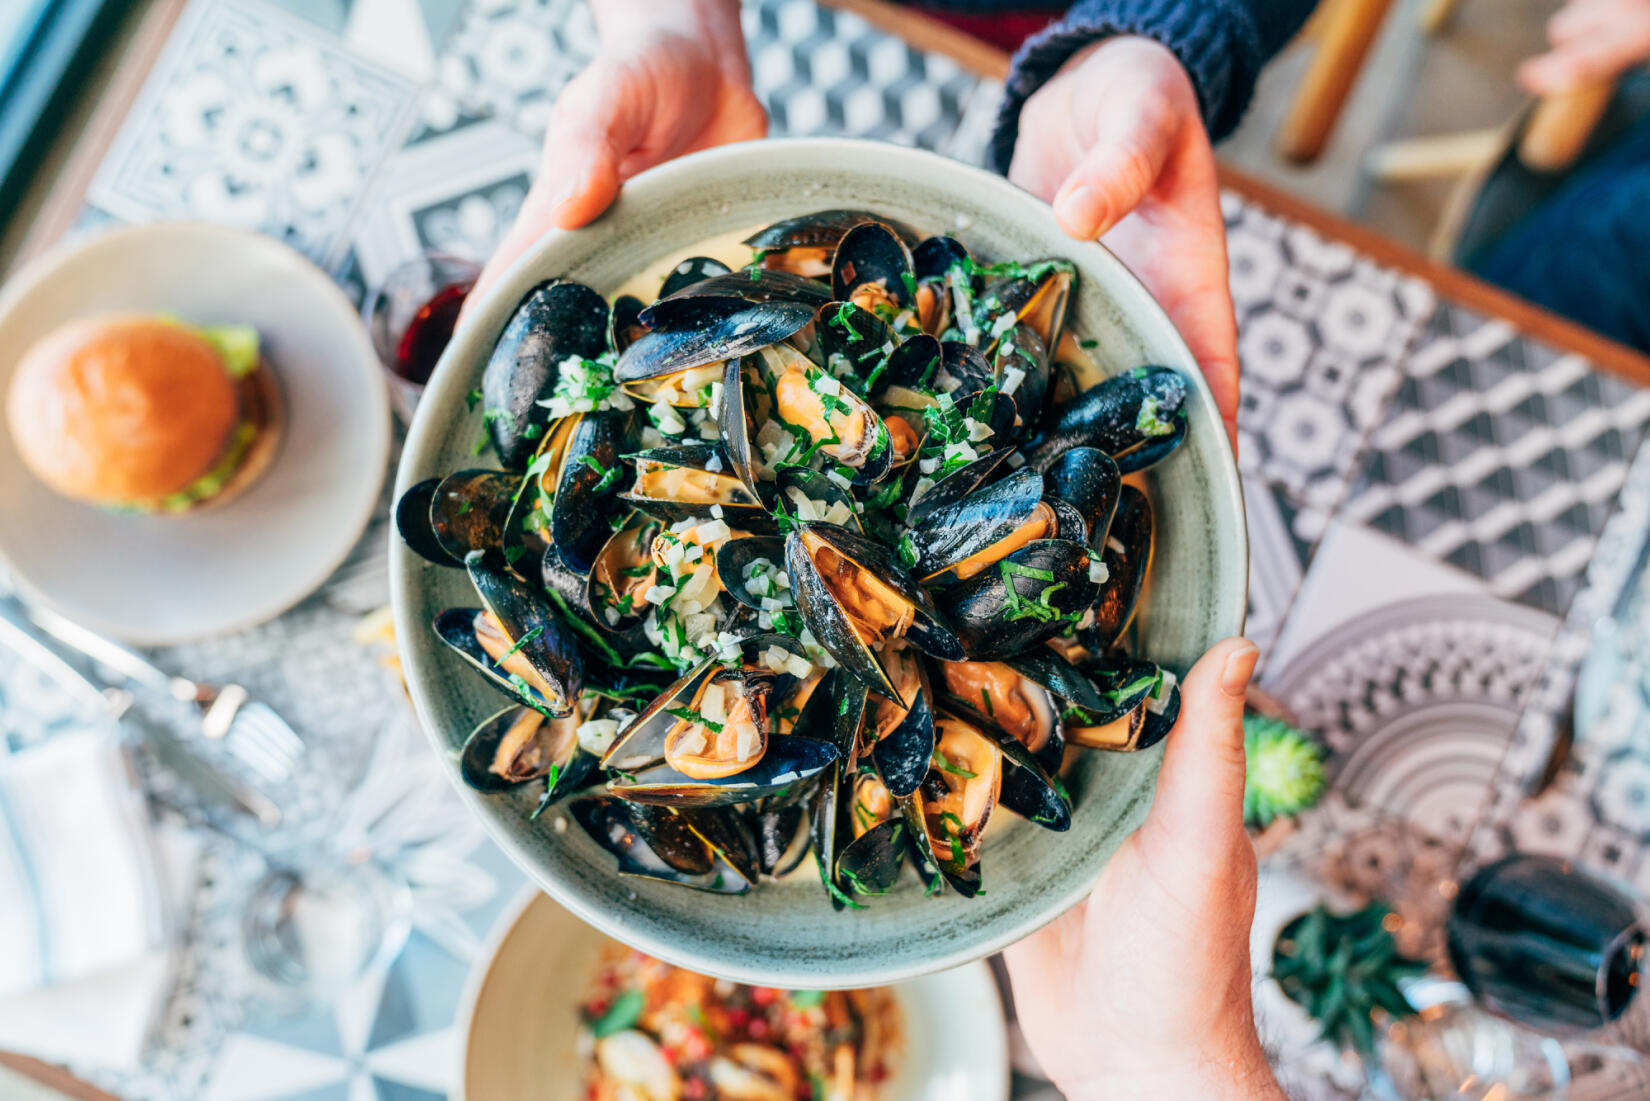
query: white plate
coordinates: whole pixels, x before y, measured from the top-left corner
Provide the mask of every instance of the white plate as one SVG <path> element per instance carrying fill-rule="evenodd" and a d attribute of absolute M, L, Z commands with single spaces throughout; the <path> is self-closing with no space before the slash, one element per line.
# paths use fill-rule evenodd
<path fill-rule="evenodd" d="M 0 402 L 20 357 L 34 341 L 71 319 L 114 313 L 169 313 L 197 323 L 249 323 L 260 331 L 286 406 L 284 432 L 273 463 L 249 489 L 218 507 L 178 516 L 125 516 L 77 503 L 52 493 L 24 467 L 0 416 L 0 556 L 25 591 L 92 629 L 144 645 L 173 644 L 251 626 L 279 614 L 313 591 L 343 561 L 372 515 L 386 468 L 390 420 L 382 373 L 364 329 L 346 296 L 323 272 L 288 246 L 259 234 L 200 224 L 171 223 L 121 229 L 55 252 L 12 278 L 0 293 Z"/>
<path fill-rule="evenodd" d="M 614 943 L 529 884 L 500 920 L 471 971 L 456 1023 L 463 1045 L 454 1101 L 575 1101 L 583 1096 L 577 1052 L 578 1006 L 605 945 Z M 948 971 L 932 974 L 892 987 L 902 1018 L 903 1041 L 895 1056 L 893 1075 L 879 1090 L 879 1101 L 1007 1101 L 1010 1091 L 1006 1025 L 996 984 L 987 963 L 979 961 Z"/>

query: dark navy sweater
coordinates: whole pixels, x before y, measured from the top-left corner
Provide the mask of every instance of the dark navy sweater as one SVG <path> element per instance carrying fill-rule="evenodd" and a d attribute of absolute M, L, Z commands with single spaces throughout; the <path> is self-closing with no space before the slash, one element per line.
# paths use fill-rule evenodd
<path fill-rule="evenodd" d="M 1028 40 L 1015 57 L 992 146 L 992 160 L 1000 172 L 1007 170 L 1017 138 L 1020 106 L 1075 53 L 1100 38 L 1122 35 L 1141 35 L 1159 41 L 1180 58 L 1197 90 L 1203 117 L 1212 139 L 1218 140 L 1234 130 L 1250 99 L 1260 70 L 1295 34 L 1315 6 L 1317 0 L 1082 0 L 1068 5 L 1006 0 L 923 0 L 918 6 L 979 14 L 1035 8 L 1066 11 L 1056 23 Z"/>

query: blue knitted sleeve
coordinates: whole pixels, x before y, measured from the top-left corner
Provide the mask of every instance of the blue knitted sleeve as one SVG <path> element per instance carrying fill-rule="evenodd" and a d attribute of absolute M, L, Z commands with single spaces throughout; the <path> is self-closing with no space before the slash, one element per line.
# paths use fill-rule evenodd
<path fill-rule="evenodd" d="M 1218 140 L 1234 130 L 1251 97 L 1258 74 L 1266 62 L 1288 42 L 1314 8 L 1316 0 L 1078 0 L 1057 23 L 1027 41 L 1014 58 L 991 147 L 992 160 L 999 171 L 1006 172 L 1015 147 L 1021 106 L 1074 54 L 1097 39 L 1120 35 L 1140 35 L 1158 40 L 1181 60 L 1196 87 L 1203 118 L 1213 140 Z"/>

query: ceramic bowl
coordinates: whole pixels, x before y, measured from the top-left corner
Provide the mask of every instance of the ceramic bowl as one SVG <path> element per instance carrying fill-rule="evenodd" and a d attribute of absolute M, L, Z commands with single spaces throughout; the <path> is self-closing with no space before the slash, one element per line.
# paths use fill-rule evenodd
<path fill-rule="evenodd" d="M 589 228 L 544 236 L 472 311 L 438 366 L 408 437 L 397 492 L 425 478 L 472 465 L 482 420 L 465 402 L 499 333 L 523 294 L 541 279 L 563 275 L 608 294 L 636 273 L 704 240 L 819 208 L 870 208 L 929 232 L 953 230 L 984 258 L 1069 257 L 1081 273 L 1073 310 L 1078 332 L 1098 342 L 1091 354 L 1112 370 L 1157 363 L 1178 368 L 1192 383 L 1186 444 L 1145 476 L 1159 531 L 1151 579 L 1140 613 L 1139 651 L 1181 673 L 1213 642 L 1241 631 L 1246 600 L 1246 532 L 1239 480 L 1224 428 L 1193 359 L 1158 305 L 1128 271 L 1099 244 L 1074 242 L 1059 229 L 1049 208 L 999 177 L 920 151 L 845 139 L 797 139 L 726 147 L 675 161 L 633 179 L 615 206 Z M 498 695 L 437 641 L 429 623 L 442 608 L 476 603 L 464 574 L 428 564 L 397 544 L 391 551 L 392 591 L 405 670 L 417 709 L 465 798 L 503 848 L 561 904 L 607 933 L 667 961 L 737 980 L 796 988 L 871 986 L 945 969 L 991 954 L 1047 923 L 1086 895 L 1110 854 L 1145 816 L 1161 753 L 1076 752 L 1066 780 L 1077 804 L 1073 827 L 1058 835 L 1002 815 L 986 839 L 981 897 L 926 897 L 912 876 L 862 911 L 834 912 L 811 867 L 743 897 L 712 896 L 671 885 L 620 877 L 611 858 L 557 810 L 529 822 L 533 795 L 483 796 L 463 787 L 451 762 L 467 732 L 501 705 Z"/>
<path fill-rule="evenodd" d="M 456 1020 L 463 1047 L 454 1101 L 580 1101 L 583 1096 L 578 1069 L 578 1008 L 608 939 L 530 885 L 500 920 L 471 972 Z M 879 1101 L 1006 1101 L 1009 1095 L 1008 1043 L 1000 996 L 988 965 L 979 962 L 893 987 L 892 991 L 901 1019 L 901 1042 L 893 1053 L 892 1075 L 879 1088 Z"/>
<path fill-rule="evenodd" d="M 289 246 L 258 233 L 196 223 L 159 223 L 116 230 L 63 246 L 10 278 L 0 293 L 0 402 L 4 401 L 12 371 L 32 343 L 70 320 L 109 314 L 165 314 L 204 324 L 243 323 L 256 326 L 286 409 L 280 442 L 269 467 L 243 492 L 220 504 L 176 516 L 120 515 L 57 496 L 24 467 L 0 415 L 0 556 L 25 592 L 91 629 L 146 646 L 175 644 L 249 627 L 281 613 L 317 588 L 348 556 L 379 503 L 389 453 L 390 423 L 383 373 L 355 309 L 329 276 Z"/>

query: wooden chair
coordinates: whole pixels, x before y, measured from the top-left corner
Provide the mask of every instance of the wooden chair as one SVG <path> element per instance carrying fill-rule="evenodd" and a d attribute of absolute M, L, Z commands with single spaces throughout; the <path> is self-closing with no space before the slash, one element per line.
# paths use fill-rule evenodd
<path fill-rule="evenodd" d="M 1295 163 L 1308 164 L 1322 155 L 1394 0 L 1327 0 L 1308 30 L 1316 50 L 1277 138 L 1279 155 Z M 1520 141 L 1520 157 L 1527 166 L 1537 171 L 1556 172 L 1568 167 L 1582 151 L 1614 93 L 1614 82 L 1544 99 L 1537 104 Z M 1371 153 L 1371 167 L 1379 179 L 1390 180 L 1457 175 L 1477 167 L 1500 148 L 1491 148 L 1500 130 L 1412 140 L 1383 146 Z M 1420 26 L 1428 35 L 1440 32 L 1460 7 L 1462 0 L 1426 0 L 1419 13 Z"/>

